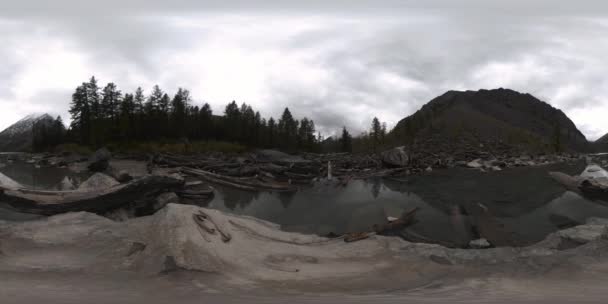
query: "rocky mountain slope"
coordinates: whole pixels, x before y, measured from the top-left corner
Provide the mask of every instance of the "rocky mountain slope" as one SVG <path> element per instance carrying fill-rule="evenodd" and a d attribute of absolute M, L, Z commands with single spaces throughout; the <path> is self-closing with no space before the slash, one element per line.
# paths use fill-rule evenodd
<path fill-rule="evenodd" d="M 54 118 L 47 114 L 33 114 L 27 116 L 10 126 L 0 133 L 0 152 L 18 152 L 30 150 L 33 142 L 33 128 L 34 124 L 40 121 L 47 121 L 52 124 Z"/>
<path fill-rule="evenodd" d="M 608 134 L 605 135 L 597 140 L 593 143 L 594 149 L 597 152 L 608 152 Z"/>
<path fill-rule="evenodd" d="M 589 142 L 569 118 L 561 111 L 529 94 L 524 94 L 511 90 L 501 88 L 492 90 L 468 91 L 450 91 L 430 101 L 414 114 L 400 121 L 391 132 L 391 136 L 397 142 L 414 144 L 427 151 L 452 153 L 476 150 L 483 150 L 493 153 L 507 153 L 571 151 L 583 151 L 589 148 Z"/>

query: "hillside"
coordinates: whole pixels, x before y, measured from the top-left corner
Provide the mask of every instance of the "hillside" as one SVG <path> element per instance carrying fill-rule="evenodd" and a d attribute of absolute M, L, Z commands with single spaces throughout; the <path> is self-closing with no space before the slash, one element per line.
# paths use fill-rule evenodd
<path fill-rule="evenodd" d="M 512 90 L 502 89 L 471 91 L 450 91 L 430 101 L 414 114 L 400 121 L 391 132 L 391 137 L 398 142 L 413 143 L 424 146 L 425 150 L 445 152 L 463 151 L 482 148 L 488 152 L 497 153 L 573 151 L 582 151 L 588 149 L 589 144 L 585 137 L 563 112 L 529 94 L 523 94 Z"/>
<path fill-rule="evenodd" d="M 31 149 L 33 141 L 33 128 L 34 124 L 40 121 L 47 121 L 52 124 L 53 119 L 50 115 L 46 114 L 37 115 L 33 114 L 27 116 L 10 126 L 0 133 L 0 152 L 18 152 L 27 151 Z"/>

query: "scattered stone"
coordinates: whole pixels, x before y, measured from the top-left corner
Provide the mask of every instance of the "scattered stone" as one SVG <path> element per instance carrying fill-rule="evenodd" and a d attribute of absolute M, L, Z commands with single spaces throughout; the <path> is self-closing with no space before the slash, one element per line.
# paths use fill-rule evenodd
<path fill-rule="evenodd" d="M 71 191 L 76 189 L 76 187 L 71 179 L 72 178 L 70 178 L 66 176 L 59 184 L 57 188 L 58 188 L 59 191 Z"/>
<path fill-rule="evenodd" d="M 401 146 L 385 151 L 381 153 L 381 159 L 384 164 L 390 167 L 406 167 L 410 161 L 410 157 L 406 151 L 404 146 Z"/>
<path fill-rule="evenodd" d="M 156 204 L 154 205 L 154 209 L 159 210 L 161 209 L 168 204 L 173 203 L 179 203 L 179 198 L 176 194 L 172 192 L 167 192 L 169 193 L 164 193 L 158 196 L 156 200 Z"/>
<path fill-rule="evenodd" d="M 107 148 L 101 148 L 93 154 L 89 160 L 89 163 L 87 167 L 90 171 L 95 172 L 101 172 L 106 171 L 109 167 L 109 162 L 112 156 L 110 152 Z"/>
<path fill-rule="evenodd" d="M 482 238 L 481 239 L 473 240 L 469 242 L 469 247 L 473 249 L 483 249 L 492 247 L 492 245 L 486 239 Z"/>
<path fill-rule="evenodd" d="M 78 191 L 95 191 L 109 188 L 117 185 L 120 183 L 111 177 L 102 173 L 96 173 L 88 179 L 79 186 Z"/>
<path fill-rule="evenodd" d="M 479 169 L 483 168 L 483 164 L 481 163 L 481 159 L 476 159 L 466 164 L 468 168 Z"/>
<path fill-rule="evenodd" d="M 431 168 L 430 166 L 426 168 L 425 171 L 428 172 L 432 172 L 433 171 L 432 166 Z"/>
<path fill-rule="evenodd" d="M 134 179 L 133 178 L 126 170 L 122 170 L 118 172 L 115 177 L 117 181 L 121 183 L 125 183 L 130 181 Z"/>
<path fill-rule="evenodd" d="M 588 179 L 595 179 L 608 178 L 608 172 L 604 170 L 604 169 L 597 165 L 589 165 L 585 170 L 580 176 L 583 178 Z"/>

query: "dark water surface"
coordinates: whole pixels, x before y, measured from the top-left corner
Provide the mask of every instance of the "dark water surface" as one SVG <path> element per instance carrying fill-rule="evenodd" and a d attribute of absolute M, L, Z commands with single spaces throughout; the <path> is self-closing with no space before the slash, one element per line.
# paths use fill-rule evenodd
<path fill-rule="evenodd" d="M 520 246 L 540 241 L 550 232 L 584 223 L 590 217 L 608 217 L 608 203 L 586 200 L 574 192 L 569 192 L 549 178 L 548 171 L 559 171 L 574 175 L 579 174 L 586 168 L 584 163 L 573 164 L 509 169 L 504 171 L 484 173 L 472 170 L 459 168 L 435 171 L 427 175 L 390 179 L 353 180 L 346 186 L 341 186 L 333 181 L 318 182 L 315 186 L 295 193 L 254 193 L 216 186 L 216 197 L 202 206 L 237 214 L 252 216 L 279 224 L 283 230 L 322 235 L 361 231 L 368 231 L 373 224 L 386 222 L 387 216 L 398 217 L 405 211 L 418 207 L 417 223 L 407 229 L 410 233 L 430 239 L 458 245 L 463 245 L 478 237 L 475 225 L 482 219 L 490 217 Z M 0 169 L 1 173 L 29 187 L 39 189 L 55 189 L 67 177 L 77 184 L 86 176 L 61 168 L 38 167 L 22 162 L 4 163 Z M 37 217 L 0 209 L 0 220 L 25 220 Z"/>
<path fill-rule="evenodd" d="M 552 232 L 584 223 L 590 217 L 608 217 L 608 203 L 591 201 L 567 190 L 549 178 L 548 171 L 560 171 L 573 175 L 581 173 L 586 167 L 584 163 L 565 165 L 555 165 L 540 167 L 516 168 L 499 172 L 482 173 L 474 170 L 456 168 L 447 170 L 439 170 L 430 174 L 398 179 L 377 179 L 352 181 L 345 187 L 327 181 L 318 183 L 315 187 L 291 194 L 279 193 L 253 193 L 217 187 L 217 194 L 207 207 L 263 219 L 279 224 L 283 230 L 324 235 L 331 233 L 340 234 L 345 232 L 368 231 L 373 224 L 382 223 L 388 216 L 397 217 L 407 210 L 418 207 L 417 222 L 407 230 L 415 235 L 460 246 L 478 237 L 475 224 L 490 217 L 511 238 L 515 245 L 528 245 L 539 241 Z"/>

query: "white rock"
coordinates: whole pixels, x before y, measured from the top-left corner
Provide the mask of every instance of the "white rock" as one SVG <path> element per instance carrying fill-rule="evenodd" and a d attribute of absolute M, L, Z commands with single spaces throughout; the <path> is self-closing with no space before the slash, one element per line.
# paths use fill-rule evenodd
<path fill-rule="evenodd" d="M 597 165 L 589 165 L 580 176 L 583 178 L 597 179 L 598 178 L 608 178 L 608 172 L 599 166 Z"/>
<path fill-rule="evenodd" d="M 467 167 L 472 168 L 478 169 L 483 167 L 483 164 L 481 163 L 481 159 L 476 159 L 472 161 L 468 163 L 467 162 Z"/>
<path fill-rule="evenodd" d="M 5 175 L 1 173 L 0 174 L 0 186 L 5 187 L 11 189 L 16 189 L 23 188 L 23 186 L 17 182 Z"/>
<path fill-rule="evenodd" d="M 490 248 L 491 246 L 491 245 L 486 239 L 482 238 L 481 239 L 473 240 L 469 242 L 469 247 L 475 249 L 479 249 Z"/>
<path fill-rule="evenodd" d="M 59 184 L 57 188 L 61 191 L 68 191 L 75 190 L 76 188 L 74 184 L 70 178 L 66 176 Z"/>
<path fill-rule="evenodd" d="M 115 179 L 109 176 L 102 173 L 96 173 L 89 178 L 89 179 L 82 183 L 78 189 L 78 191 L 93 191 L 106 189 L 115 186 L 119 184 Z"/>

